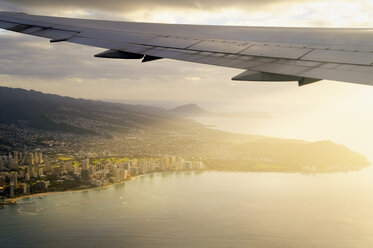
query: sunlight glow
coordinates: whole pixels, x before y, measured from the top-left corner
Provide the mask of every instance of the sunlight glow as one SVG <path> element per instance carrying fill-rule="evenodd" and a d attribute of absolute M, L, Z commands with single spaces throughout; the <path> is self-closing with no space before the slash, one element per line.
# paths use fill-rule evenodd
<path fill-rule="evenodd" d="M 143 65 L 121 61 L 96 60 L 91 56 L 97 51 L 92 48 L 84 48 L 62 44 L 54 46 L 44 41 L 38 42 L 34 39 L 19 42 L 19 46 L 32 50 L 33 54 L 45 54 L 44 60 L 48 57 L 49 64 L 29 65 L 32 75 L 0 75 L 1 85 L 27 88 L 31 88 L 30 80 L 34 89 L 65 95 L 89 98 L 116 99 L 127 98 L 132 100 L 179 101 L 182 94 L 183 101 L 201 103 L 221 111 L 262 111 L 275 115 L 275 120 L 270 122 L 250 125 L 242 124 L 242 130 L 246 132 L 275 136 L 313 140 L 322 139 L 330 139 L 349 145 L 358 150 L 369 151 L 373 137 L 365 133 L 373 124 L 373 106 L 373 87 L 336 82 L 325 81 L 299 88 L 293 83 L 270 83 L 236 82 L 229 81 L 231 77 L 242 71 L 166 60 Z M 350 0 L 314 1 L 282 1 L 254 8 L 244 4 L 221 8 L 202 9 L 168 7 L 142 8 L 119 12 L 112 12 L 101 9 L 43 8 L 32 10 L 33 14 L 39 14 L 87 18 L 149 22 L 230 25 L 269 26 L 353 27 L 370 27 L 373 16 L 373 2 L 369 0 L 354 1 Z M 69 71 L 70 75 L 66 77 L 57 76 L 51 81 L 46 72 L 54 68 L 45 68 L 51 63 L 57 63 L 56 57 L 60 58 L 59 62 L 75 61 L 77 65 L 59 64 L 59 71 Z M 0 31 L 2 37 L 19 34 L 4 31 Z M 53 59 L 47 56 L 47 49 L 53 48 Z M 97 74 L 91 71 L 100 71 L 100 67 L 106 69 Z M 74 67 L 79 67 L 79 71 L 74 71 Z M 36 70 L 43 66 L 41 72 Z M 122 74 L 124 66 L 127 70 Z M 353 131 L 346 134 L 347 129 Z M 36 58 L 30 56 L 30 61 Z"/>

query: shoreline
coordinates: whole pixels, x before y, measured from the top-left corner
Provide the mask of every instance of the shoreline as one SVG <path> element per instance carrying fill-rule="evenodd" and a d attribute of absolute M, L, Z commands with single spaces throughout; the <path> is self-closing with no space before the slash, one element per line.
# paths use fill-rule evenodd
<path fill-rule="evenodd" d="M 91 190 L 96 190 L 107 189 L 112 187 L 116 185 L 120 185 L 144 176 L 153 174 L 158 173 L 162 173 L 173 172 L 171 171 L 166 171 L 162 172 L 155 172 L 136 176 L 118 183 L 115 183 L 100 187 L 72 190 L 61 191 L 47 192 L 39 193 L 27 195 L 23 195 L 13 198 L 7 198 L 7 200 L 13 204 L 17 204 L 18 201 L 24 199 L 36 197 L 40 197 L 49 195 L 58 194 L 83 192 Z M 213 169 L 207 168 L 201 171 L 207 171 L 212 172 L 210 171 L 221 172 L 231 172 L 254 173 L 274 173 L 297 174 L 325 174 L 336 173 L 357 172 L 371 167 L 373 166 L 366 166 L 368 167 L 358 168 L 360 169 L 341 171 L 330 171 L 318 172 L 306 171 L 308 172 L 302 171 L 261 171 L 251 170 L 253 171 L 245 170 L 246 171 L 240 170 L 231 170 L 217 169 Z"/>
<path fill-rule="evenodd" d="M 84 192 L 89 190 L 102 189 L 107 189 L 116 185 L 124 184 L 125 183 L 136 179 L 145 175 L 139 175 L 141 176 L 132 177 L 131 179 L 125 180 L 119 183 L 115 183 L 108 185 L 100 187 L 91 188 L 74 190 L 61 191 L 49 192 L 39 193 L 27 195 L 23 195 L 13 198 L 9 198 L 6 200 L 10 202 L 13 204 L 17 204 L 19 200 L 36 197 L 41 197 L 49 195 L 58 194 L 71 193 L 80 192 Z M 150 174 L 145 174 L 148 175 Z"/>
<path fill-rule="evenodd" d="M 17 204 L 18 201 L 24 199 L 36 197 L 40 197 L 50 195 L 57 194 L 72 193 L 79 192 L 83 192 L 91 190 L 96 190 L 107 189 L 116 185 L 120 185 L 130 181 L 132 181 L 144 176 L 153 174 L 158 173 L 163 173 L 174 172 L 172 171 L 165 171 L 161 172 L 154 172 L 141 175 L 139 175 L 132 177 L 131 178 L 118 183 L 115 183 L 108 185 L 100 187 L 90 188 L 84 189 L 70 190 L 62 191 L 46 192 L 33 194 L 27 195 L 23 195 L 13 198 L 7 198 L 7 201 L 11 202 L 13 204 Z"/>

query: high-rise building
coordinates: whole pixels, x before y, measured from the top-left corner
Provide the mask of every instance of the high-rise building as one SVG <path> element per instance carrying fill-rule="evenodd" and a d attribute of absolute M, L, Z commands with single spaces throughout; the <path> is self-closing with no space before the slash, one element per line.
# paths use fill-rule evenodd
<path fill-rule="evenodd" d="M 44 170 L 45 173 L 48 173 L 52 172 L 52 167 L 50 162 L 49 161 L 45 161 L 45 165 Z"/>
<path fill-rule="evenodd" d="M 27 195 L 25 194 L 30 194 L 30 186 L 28 184 L 24 183 L 21 185 L 22 187 L 23 194 Z"/>
<path fill-rule="evenodd" d="M 140 173 L 146 173 L 148 168 L 147 161 L 144 159 L 142 159 L 139 164 L 139 169 Z"/>
<path fill-rule="evenodd" d="M 124 164 L 124 169 L 126 170 L 130 170 L 131 168 L 131 164 L 132 163 L 128 162 Z"/>
<path fill-rule="evenodd" d="M 37 152 L 34 152 L 34 162 L 37 164 L 39 164 L 39 152 L 35 151 Z"/>
<path fill-rule="evenodd" d="M 119 169 L 120 177 L 120 181 L 122 181 L 126 180 L 127 176 L 127 171 L 126 170 L 122 168 L 123 169 Z"/>
<path fill-rule="evenodd" d="M 99 171 L 103 169 L 103 167 L 101 163 L 97 163 L 99 164 L 96 164 L 96 171 Z"/>
<path fill-rule="evenodd" d="M 18 170 L 18 163 L 13 160 L 12 161 L 10 164 L 10 168 L 14 170 Z"/>
<path fill-rule="evenodd" d="M 206 168 L 205 167 L 204 165 L 203 162 L 199 161 L 194 161 L 193 164 L 193 168 L 198 170 Z"/>
<path fill-rule="evenodd" d="M 83 160 L 82 162 L 82 166 L 81 166 L 83 170 L 89 170 L 90 169 L 90 165 L 88 157 L 87 159 Z"/>
<path fill-rule="evenodd" d="M 17 172 L 11 172 L 10 175 L 10 181 L 13 182 L 15 187 L 17 187 L 17 175 L 18 177 Z"/>
<path fill-rule="evenodd" d="M 116 168 L 115 170 L 114 168 L 114 183 L 118 183 L 122 181 L 121 180 L 120 169 Z"/>
<path fill-rule="evenodd" d="M 25 171 L 18 171 L 18 178 L 23 178 L 24 180 L 25 176 Z"/>
<path fill-rule="evenodd" d="M 49 187 L 50 183 L 49 181 L 37 181 L 34 186 L 37 190 L 43 191 L 47 191 L 48 189 L 48 185 Z"/>
<path fill-rule="evenodd" d="M 37 152 L 35 152 L 33 153 L 34 161 L 37 165 L 39 162 L 39 153 Z"/>
<path fill-rule="evenodd" d="M 41 165 L 44 161 L 43 160 L 43 156 L 42 152 L 39 152 L 39 162 Z"/>
<path fill-rule="evenodd" d="M 38 164 L 39 164 L 43 163 L 43 159 L 42 152 L 38 151 L 40 152 L 36 151 L 38 152 L 34 152 L 33 156 L 34 158 L 34 162 Z"/>
<path fill-rule="evenodd" d="M 90 170 L 86 169 L 82 169 L 81 174 L 82 180 L 87 181 L 89 181 L 91 175 Z"/>
<path fill-rule="evenodd" d="M 181 157 L 177 157 L 176 160 L 176 169 L 180 170 L 184 168 L 184 159 Z"/>
<path fill-rule="evenodd" d="M 162 160 L 162 167 L 166 169 L 166 170 L 170 168 L 170 163 L 169 156 L 164 156 Z"/>
<path fill-rule="evenodd" d="M 26 156 L 25 163 L 28 165 L 34 165 L 34 157 L 33 153 L 27 153 Z"/>
<path fill-rule="evenodd" d="M 38 170 L 38 176 L 40 177 L 44 176 L 43 172 L 43 168 L 41 167 L 39 167 Z"/>
<path fill-rule="evenodd" d="M 64 172 L 61 167 L 55 166 L 53 167 L 52 168 L 52 173 L 51 171 L 52 175 L 54 175 L 59 176 L 64 174 Z"/>
<path fill-rule="evenodd" d="M 15 194 L 15 187 L 14 182 L 10 182 L 10 198 L 14 198 Z"/>
<path fill-rule="evenodd" d="M 171 169 L 172 168 L 174 168 L 176 164 L 176 156 L 169 156 L 169 161 Z"/>
<path fill-rule="evenodd" d="M 19 159 L 19 155 L 17 151 L 14 152 L 13 160 L 14 158 L 14 162 L 18 163 Z"/>
<path fill-rule="evenodd" d="M 138 174 L 138 168 L 131 168 L 130 173 L 131 176 L 137 176 Z"/>
<path fill-rule="evenodd" d="M 155 163 L 154 159 L 150 159 L 148 165 L 149 172 L 150 171 L 152 172 L 155 171 L 156 167 L 155 169 Z"/>
<path fill-rule="evenodd" d="M 131 162 L 131 167 L 137 167 L 137 159 L 132 159 Z"/>
<path fill-rule="evenodd" d="M 5 185 L 5 181 L 6 183 L 5 179 L 6 181 L 5 176 L 0 176 L 0 187 L 4 187 Z"/>
<path fill-rule="evenodd" d="M 67 161 L 69 162 L 65 162 L 64 165 L 64 169 L 68 171 L 70 173 L 74 173 L 75 171 L 75 167 L 73 162 L 71 161 Z"/>
<path fill-rule="evenodd" d="M 194 169 L 193 168 L 193 166 L 192 162 L 188 161 L 185 161 L 183 167 L 183 169 L 190 170 Z"/>

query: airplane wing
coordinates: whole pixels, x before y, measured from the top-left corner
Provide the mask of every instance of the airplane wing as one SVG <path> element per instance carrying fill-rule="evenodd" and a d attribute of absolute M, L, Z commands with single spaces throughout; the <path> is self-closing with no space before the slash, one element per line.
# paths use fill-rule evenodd
<path fill-rule="evenodd" d="M 29 15 L 21 13 L 5 12 L 0 12 L 0 28 L 31 35 L 47 38 L 52 42 L 67 42 L 103 48 L 105 51 L 95 57 L 119 59 L 140 59 L 144 62 L 165 58 L 218 66 L 243 69 L 243 73 L 234 77 L 233 80 L 254 81 L 298 81 L 300 86 L 324 79 L 362 84 L 373 85 L 373 29 L 296 28 L 260 27 L 189 25 L 102 21 Z"/>

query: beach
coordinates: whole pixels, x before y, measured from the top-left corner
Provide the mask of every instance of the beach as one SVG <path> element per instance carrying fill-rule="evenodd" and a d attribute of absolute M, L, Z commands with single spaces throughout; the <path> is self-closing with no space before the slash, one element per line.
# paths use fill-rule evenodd
<path fill-rule="evenodd" d="M 41 197 L 54 194 L 72 193 L 73 192 L 82 192 L 95 189 L 106 189 L 111 187 L 117 185 L 123 184 L 129 181 L 134 180 L 142 176 L 141 174 L 140 176 L 132 177 L 131 178 L 126 180 L 119 183 L 115 183 L 108 185 L 100 187 L 91 188 L 74 190 L 61 191 L 49 192 L 39 193 L 26 195 L 22 195 L 14 198 L 8 198 L 7 200 L 12 203 L 16 205 L 18 201 L 24 199 L 37 197 Z"/>

